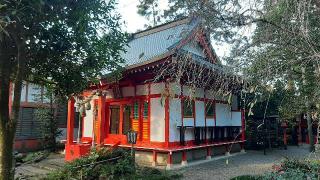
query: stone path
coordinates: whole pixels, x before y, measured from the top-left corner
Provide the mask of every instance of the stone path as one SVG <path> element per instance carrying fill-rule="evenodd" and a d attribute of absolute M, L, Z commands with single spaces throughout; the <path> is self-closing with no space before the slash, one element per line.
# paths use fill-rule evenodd
<path fill-rule="evenodd" d="M 18 179 L 38 179 L 43 176 L 54 170 L 58 169 L 64 165 L 64 155 L 58 154 L 51 154 L 48 158 L 43 160 L 38 163 L 27 164 L 23 164 L 20 166 L 16 167 L 15 172 L 15 178 Z"/>
<path fill-rule="evenodd" d="M 234 156 L 230 157 L 226 159 L 221 159 L 194 166 L 184 168 L 178 171 L 179 173 L 183 174 L 184 179 L 202 180 L 206 180 L 210 179 L 215 180 L 220 180 L 229 179 L 237 176 L 244 175 L 258 175 L 268 171 L 272 171 L 272 167 L 275 163 L 279 163 L 286 157 L 297 158 L 301 159 L 304 158 L 309 157 L 308 147 L 306 146 L 295 147 L 297 146 L 289 146 L 287 150 L 277 150 L 275 149 L 267 151 L 267 155 L 263 155 L 263 151 L 247 151 L 247 153 Z"/>

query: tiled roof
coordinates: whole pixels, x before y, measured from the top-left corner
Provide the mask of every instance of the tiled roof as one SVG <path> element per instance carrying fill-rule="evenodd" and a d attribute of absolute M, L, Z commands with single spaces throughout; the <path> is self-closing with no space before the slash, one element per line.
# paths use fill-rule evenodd
<path fill-rule="evenodd" d="M 180 20 L 171 22 L 149 29 L 136 33 L 132 35 L 132 40 L 129 42 L 125 52 L 122 53 L 122 56 L 125 61 L 124 65 L 126 69 L 137 67 L 153 62 L 157 61 L 170 55 L 177 52 L 177 50 L 181 53 L 190 53 L 196 57 L 200 57 L 195 61 L 205 61 L 202 63 L 212 66 L 216 68 L 221 68 L 216 65 L 209 62 L 203 48 L 199 44 L 195 39 L 189 39 L 193 33 L 197 31 L 200 23 L 198 19 L 193 18 L 187 18 Z M 102 72 L 103 75 L 110 73 L 108 70 Z M 183 45 L 178 47 L 181 43 Z"/>
<path fill-rule="evenodd" d="M 179 42 L 187 36 L 197 27 L 198 23 L 196 20 L 185 19 L 183 20 L 177 21 L 156 27 L 133 35 L 133 39 L 129 43 L 126 49 L 126 53 L 123 53 L 123 57 L 125 60 L 127 68 L 129 66 L 141 64 L 147 61 L 163 55 L 170 52 L 174 48 L 179 44 Z M 187 45 L 185 50 L 190 49 Z M 194 52 L 200 55 L 201 51 L 199 52 Z"/>

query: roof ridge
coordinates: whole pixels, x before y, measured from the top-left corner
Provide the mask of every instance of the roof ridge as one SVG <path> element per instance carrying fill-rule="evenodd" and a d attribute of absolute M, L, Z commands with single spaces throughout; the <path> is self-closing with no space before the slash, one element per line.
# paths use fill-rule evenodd
<path fill-rule="evenodd" d="M 166 23 L 153 27 L 152 28 L 137 32 L 132 34 L 133 39 L 139 38 L 142 37 L 159 32 L 170 28 L 178 26 L 182 24 L 185 24 L 191 22 L 192 18 L 188 17 L 185 17 L 185 18 L 172 21 Z"/>

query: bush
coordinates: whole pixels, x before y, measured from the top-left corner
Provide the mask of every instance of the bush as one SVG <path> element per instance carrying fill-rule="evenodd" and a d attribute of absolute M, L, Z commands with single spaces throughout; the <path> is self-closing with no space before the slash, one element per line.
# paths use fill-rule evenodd
<path fill-rule="evenodd" d="M 162 170 L 146 167 L 142 167 L 144 168 L 140 168 L 137 170 L 137 174 L 135 179 L 155 180 L 170 180 L 183 178 L 181 174 L 175 174 L 171 172 L 165 171 L 160 171 Z"/>
<path fill-rule="evenodd" d="M 249 175 L 241 175 L 243 176 L 239 176 L 231 179 L 232 180 L 257 180 L 261 177 Z"/>
<path fill-rule="evenodd" d="M 306 161 L 308 160 L 301 161 L 293 159 L 287 159 L 281 163 L 273 172 L 265 174 L 262 178 L 263 179 L 272 179 L 276 180 L 295 179 L 299 180 L 302 179 L 318 179 L 319 177 L 320 163 L 319 161 Z"/>
<path fill-rule="evenodd" d="M 84 179 L 88 180 L 95 179 L 144 179 L 163 180 L 176 179 L 180 177 L 180 175 L 172 174 L 155 169 L 149 168 L 140 168 L 135 165 L 132 157 L 128 151 L 121 149 L 117 149 L 113 150 L 106 148 L 101 148 L 98 150 L 92 150 L 88 156 L 77 159 L 71 162 L 66 164 L 63 168 L 57 171 L 51 173 L 44 179 L 49 180 L 57 180 L 80 179 Z"/>
<path fill-rule="evenodd" d="M 231 179 L 234 180 L 285 180 L 289 180 L 287 179 L 293 180 L 310 179 L 315 179 L 315 180 L 319 178 L 320 166 L 320 161 L 306 161 L 308 160 L 301 161 L 293 159 L 286 159 L 279 165 L 274 165 L 274 171 L 272 172 L 267 173 L 261 176 L 253 176 L 249 175 L 239 176 Z"/>
<path fill-rule="evenodd" d="M 28 153 L 25 157 L 24 156 L 21 160 L 22 163 L 32 163 L 39 162 L 44 159 L 46 159 L 49 155 L 50 153 L 47 151 L 39 151 L 37 152 Z"/>

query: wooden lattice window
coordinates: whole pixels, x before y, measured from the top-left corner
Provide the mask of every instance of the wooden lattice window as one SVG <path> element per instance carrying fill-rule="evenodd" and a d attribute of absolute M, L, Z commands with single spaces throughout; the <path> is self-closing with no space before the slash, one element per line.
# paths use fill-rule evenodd
<path fill-rule="evenodd" d="M 183 115 L 186 119 L 187 118 L 193 117 L 193 111 L 194 107 L 193 109 L 194 104 L 193 101 L 192 101 L 185 99 L 183 105 Z"/>
<path fill-rule="evenodd" d="M 139 103 L 137 102 L 135 102 L 134 105 L 133 117 L 134 119 L 138 119 L 139 117 Z"/>
<path fill-rule="evenodd" d="M 212 119 L 215 115 L 215 106 L 214 102 L 206 102 L 206 110 L 205 108 L 206 112 L 206 117 L 211 117 Z"/>
<path fill-rule="evenodd" d="M 149 102 L 145 101 L 143 107 L 143 118 L 146 119 L 148 118 L 148 103 Z"/>

